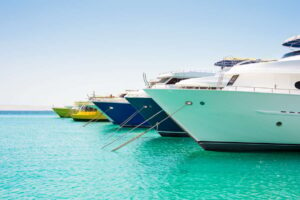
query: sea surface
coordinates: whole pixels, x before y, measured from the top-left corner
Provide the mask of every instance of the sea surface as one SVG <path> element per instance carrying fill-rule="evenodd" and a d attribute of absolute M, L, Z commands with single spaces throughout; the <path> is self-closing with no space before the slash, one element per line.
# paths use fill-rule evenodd
<path fill-rule="evenodd" d="M 7 199 L 162 199 L 300 199 L 300 153 L 285 152 L 259 153 L 229 153 L 204 151 L 190 138 L 163 138 L 153 131 L 115 152 L 110 152 L 114 148 L 145 130 L 141 129 L 125 135 L 131 129 L 126 129 L 116 132 L 118 127 L 107 122 L 103 123 L 99 122 L 91 123 L 84 127 L 85 122 L 75 122 L 70 119 L 61 119 L 51 112 L 18 112 L 0 112 L 0 199 Z M 105 148 L 103 146 L 119 136 L 120 139 Z"/>

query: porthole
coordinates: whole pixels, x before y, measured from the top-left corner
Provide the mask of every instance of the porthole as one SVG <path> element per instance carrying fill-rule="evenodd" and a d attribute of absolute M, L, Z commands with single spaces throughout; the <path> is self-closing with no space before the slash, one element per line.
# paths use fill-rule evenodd
<path fill-rule="evenodd" d="M 278 121 L 280 122 L 276 122 L 276 126 L 280 127 L 281 125 L 282 127 L 282 122 Z"/>
<path fill-rule="evenodd" d="M 201 101 L 200 104 L 201 105 L 205 105 L 205 102 Z"/>
<path fill-rule="evenodd" d="M 300 81 L 299 81 L 295 83 L 295 87 L 298 89 L 300 89 Z"/>

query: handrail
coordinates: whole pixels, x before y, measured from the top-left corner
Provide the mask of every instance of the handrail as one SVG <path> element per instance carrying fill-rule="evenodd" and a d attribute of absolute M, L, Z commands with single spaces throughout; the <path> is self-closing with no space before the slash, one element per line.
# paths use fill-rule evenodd
<path fill-rule="evenodd" d="M 108 97 L 106 98 L 98 98 L 93 100 L 96 102 L 121 102 L 119 103 L 127 102 L 127 100 L 125 98 L 117 97 L 112 98 Z"/>
<path fill-rule="evenodd" d="M 270 93 L 274 93 L 281 94 L 279 93 L 286 94 L 295 94 L 300 95 L 300 90 L 296 89 L 280 89 L 276 88 L 260 87 L 242 86 L 236 86 L 218 87 L 202 87 L 196 86 L 198 87 L 194 87 L 190 86 L 192 87 L 181 87 L 177 89 L 189 89 L 208 90 L 213 90 L 232 91 L 239 91 L 248 92 L 252 92 L 263 93 L 261 92 Z M 244 90 L 247 89 L 249 90 Z"/>
<path fill-rule="evenodd" d="M 234 91 L 245 91 L 241 89 L 248 89 L 250 90 L 245 90 L 251 92 L 263 92 L 278 93 L 282 93 L 287 94 L 285 93 L 292 94 L 300 94 L 300 90 L 296 89 L 275 88 L 263 87 L 259 87 L 243 86 L 227 86 L 229 87 L 225 87 L 223 90 L 227 91 L 231 91 L 231 88 L 234 88 Z M 268 90 L 270 91 L 265 91 Z"/>

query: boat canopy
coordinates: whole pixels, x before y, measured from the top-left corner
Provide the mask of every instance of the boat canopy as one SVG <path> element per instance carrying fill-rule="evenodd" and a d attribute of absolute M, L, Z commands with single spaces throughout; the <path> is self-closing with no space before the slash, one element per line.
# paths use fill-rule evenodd
<path fill-rule="evenodd" d="M 214 64 L 215 66 L 226 67 L 231 67 L 239 63 L 246 61 L 254 61 L 258 59 L 250 58 L 240 58 L 226 57 L 228 58 L 224 58 L 224 59 L 219 61 Z"/>
<path fill-rule="evenodd" d="M 284 41 L 285 42 L 281 45 L 285 46 L 290 47 L 300 48 L 300 35 L 296 35 L 298 36 L 294 36 Z"/>
<path fill-rule="evenodd" d="M 92 103 L 88 101 L 78 101 L 73 103 L 75 104 L 73 105 L 80 107 L 81 106 L 92 105 Z"/>
<path fill-rule="evenodd" d="M 215 63 L 216 66 L 225 67 L 231 67 L 235 65 L 243 65 L 255 63 L 266 62 L 277 61 L 273 59 L 266 60 L 268 59 L 262 59 L 246 58 L 226 58 L 222 60 Z"/>

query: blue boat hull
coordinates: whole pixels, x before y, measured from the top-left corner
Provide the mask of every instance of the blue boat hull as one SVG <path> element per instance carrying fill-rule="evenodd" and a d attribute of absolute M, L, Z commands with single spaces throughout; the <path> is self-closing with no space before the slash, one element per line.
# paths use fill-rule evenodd
<path fill-rule="evenodd" d="M 98 110 L 99 108 L 114 124 L 121 125 L 124 127 L 134 127 L 139 125 L 145 121 L 145 119 L 138 113 L 130 120 L 128 122 L 124 123 L 126 121 L 133 115 L 136 113 L 136 109 L 129 104 L 130 103 L 110 102 L 92 102 L 97 106 Z M 141 127 L 150 127 L 150 124 L 146 123 L 140 126 Z"/>
<path fill-rule="evenodd" d="M 147 108 L 141 110 L 140 114 L 144 117 L 145 120 L 150 119 L 148 122 L 151 126 L 153 126 L 160 122 L 164 119 L 168 117 L 167 113 L 163 111 L 151 119 L 150 120 L 151 117 L 163 109 L 151 98 L 149 97 L 129 97 L 125 99 L 137 110 L 141 109 L 143 106 L 147 106 Z M 165 137 L 187 137 L 189 136 L 172 118 L 168 118 L 168 119 L 164 121 L 156 127 L 157 132 L 162 136 Z"/>

